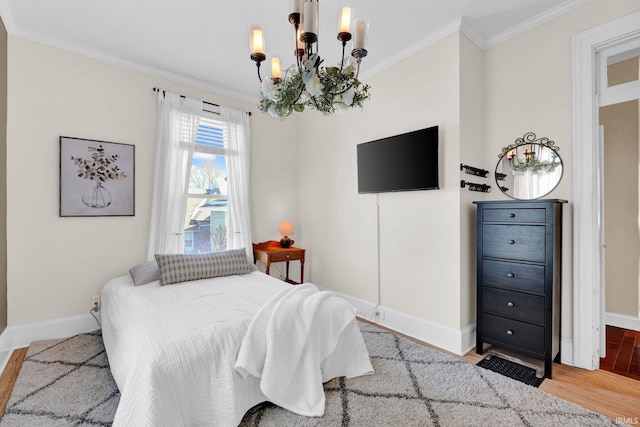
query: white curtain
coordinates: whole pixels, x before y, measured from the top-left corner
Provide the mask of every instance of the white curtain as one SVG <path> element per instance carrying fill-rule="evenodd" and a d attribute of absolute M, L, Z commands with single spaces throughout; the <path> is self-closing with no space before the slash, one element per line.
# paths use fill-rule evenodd
<path fill-rule="evenodd" d="M 250 216 L 250 176 L 249 172 L 250 162 L 250 129 L 248 115 L 244 112 L 221 106 L 220 111 L 221 117 L 224 123 L 224 131 L 225 151 L 227 155 L 227 166 L 229 179 L 228 186 L 228 196 L 229 200 L 228 207 L 229 224 L 228 231 L 228 249 L 245 247 L 248 259 L 253 263 L 253 255 Z"/>
<path fill-rule="evenodd" d="M 158 92 L 157 129 L 154 180 L 148 252 L 147 258 L 153 261 L 155 253 L 182 253 L 184 248 L 183 233 L 192 158 L 196 135 L 202 112 L 202 101 L 182 97 L 177 94 Z"/>

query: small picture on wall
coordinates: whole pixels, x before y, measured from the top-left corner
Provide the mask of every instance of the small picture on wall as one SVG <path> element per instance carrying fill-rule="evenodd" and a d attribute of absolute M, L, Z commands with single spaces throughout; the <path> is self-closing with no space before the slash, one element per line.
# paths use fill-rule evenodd
<path fill-rule="evenodd" d="M 60 136 L 60 216 L 135 216 L 135 197 L 134 184 L 135 162 L 135 145 L 91 140 Z"/>

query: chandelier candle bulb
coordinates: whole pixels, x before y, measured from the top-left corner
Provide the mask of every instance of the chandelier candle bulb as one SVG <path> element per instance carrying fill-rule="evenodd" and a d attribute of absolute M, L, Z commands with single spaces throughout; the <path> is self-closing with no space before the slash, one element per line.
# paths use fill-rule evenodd
<path fill-rule="evenodd" d="M 363 18 L 359 18 L 354 20 L 355 31 L 354 44 L 354 49 L 365 49 L 366 39 L 369 24 Z"/>
<path fill-rule="evenodd" d="M 272 78 L 275 80 L 280 80 L 281 76 L 281 69 L 280 62 L 279 58 L 275 57 L 273 57 L 271 61 L 271 68 Z"/>
<path fill-rule="evenodd" d="M 304 30 L 305 33 L 312 33 L 317 35 L 317 1 L 313 0 L 307 0 L 304 4 L 303 14 Z"/>
<path fill-rule="evenodd" d="M 251 30 L 250 45 L 250 50 L 252 54 L 265 54 L 263 33 L 262 29 L 256 27 Z"/>
<path fill-rule="evenodd" d="M 301 56 L 299 51 L 304 51 L 305 47 L 304 43 L 301 39 L 301 32 L 299 28 L 295 32 L 295 40 L 296 50 L 295 55 L 297 56 Z"/>
<path fill-rule="evenodd" d="M 350 33 L 351 21 L 351 8 L 347 6 L 341 8 L 339 16 L 339 33 Z"/>
<path fill-rule="evenodd" d="M 301 0 L 291 0 L 291 13 L 301 13 L 301 4 L 300 6 Z"/>

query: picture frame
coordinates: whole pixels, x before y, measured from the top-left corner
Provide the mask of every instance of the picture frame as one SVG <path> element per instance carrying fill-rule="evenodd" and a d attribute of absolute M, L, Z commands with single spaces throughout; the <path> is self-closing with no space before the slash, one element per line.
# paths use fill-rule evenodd
<path fill-rule="evenodd" d="M 121 216 L 135 216 L 135 145 L 71 137 L 60 136 L 60 208 L 59 217 Z"/>

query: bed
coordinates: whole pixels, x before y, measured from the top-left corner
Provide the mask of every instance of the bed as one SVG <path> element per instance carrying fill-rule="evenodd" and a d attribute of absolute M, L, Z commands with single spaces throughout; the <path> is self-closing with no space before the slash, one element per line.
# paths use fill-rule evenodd
<path fill-rule="evenodd" d="M 271 400 L 287 409 L 287 399 L 298 394 L 301 385 L 316 394 L 318 384 L 294 383 L 279 388 L 281 377 L 264 386 L 271 365 L 277 374 L 287 375 L 288 366 L 277 362 L 313 345 L 298 342 L 298 349 L 280 348 L 287 344 L 286 336 L 307 335 L 314 328 L 321 332 L 317 341 L 324 348 L 306 358 L 300 365 L 321 363 L 321 382 L 343 375 L 350 377 L 372 373 L 367 351 L 352 311 L 341 329 L 334 329 L 335 342 L 328 349 L 325 344 L 337 317 L 315 320 L 308 314 L 309 300 L 301 302 L 302 294 L 317 295 L 312 285 L 293 286 L 254 270 L 246 273 L 178 282 L 163 286 L 160 279 L 135 287 L 132 275 L 114 278 L 104 285 L 101 296 L 103 337 L 111 370 L 121 395 L 113 426 L 237 426 L 248 409 L 261 402 Z M 288 311 L 279 308 L 287 298 L 298 306 Z M 295 402 L 290 409 L 305 415 L 320 415 L 316 412 L 298 411 Z M 282 324 L 264 320 L 280 316 Z M 267 360 L 261 359 L 268 346 Z M 301 288 L 295 294 L 292 288 Z"/>

